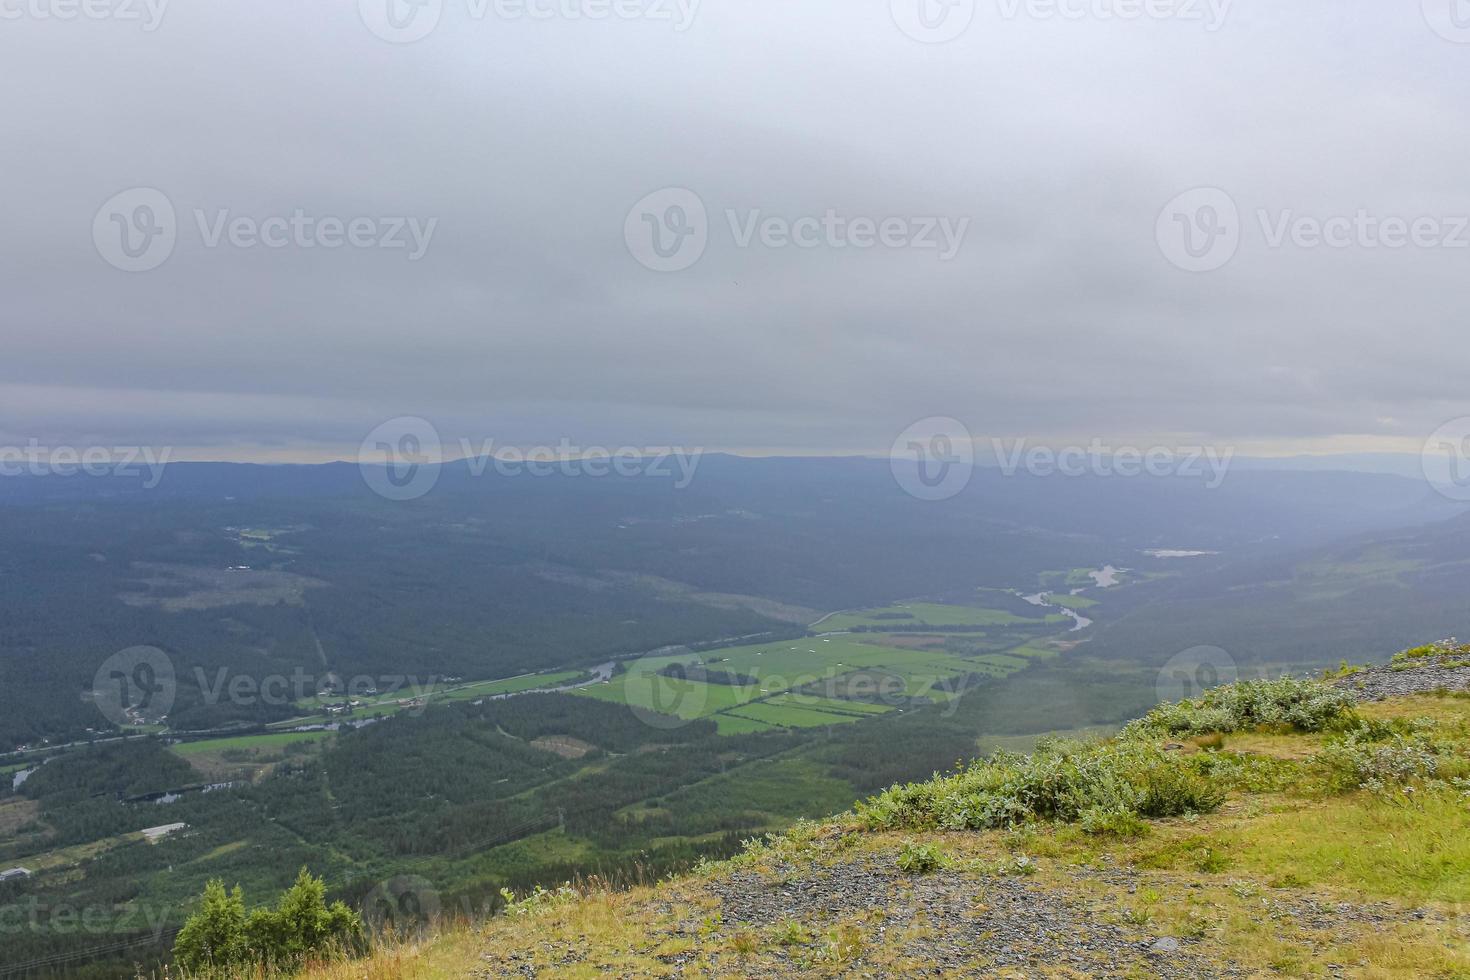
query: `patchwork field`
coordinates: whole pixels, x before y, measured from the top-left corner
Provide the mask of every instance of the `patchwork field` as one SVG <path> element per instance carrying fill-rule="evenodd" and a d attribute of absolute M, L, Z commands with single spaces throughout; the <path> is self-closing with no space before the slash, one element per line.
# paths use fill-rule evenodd
<path fill-rule="evenodd" d="M 918 648 L 890 643 L 884 634 L 866 634 L 860 639 L 855 636 L 821 636 L 693 653 L 641 658 L 609 681 L 580 689 L 575 693 L 691 720 L 707 718 L 714 720 L 720 734 L 737 734 L 777 727 L 800 728 L 850 723 L 893 710 L 956 698 L 991 678 L 999 679 L 1026 667 L 1031 657 L 1055 656 L 1055 652 L 1039 647 L 1023 647 L 1012 653 L 987 653 L 969 656 L 930 646 Z M 955 622 L 968 608 L 931 606 Z M 1009 616 L 994 610 L 973 610 L 985 616 Z"/>

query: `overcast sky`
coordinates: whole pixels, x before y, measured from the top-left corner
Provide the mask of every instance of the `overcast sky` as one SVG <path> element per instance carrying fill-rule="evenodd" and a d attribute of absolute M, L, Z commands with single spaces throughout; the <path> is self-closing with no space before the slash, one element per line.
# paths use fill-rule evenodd
<path fill-rule="evenodd" d="M 1416 452 L 1433 429 L 1469 412 L 1470 8 L 1452 21 L 1451 1 L 1151 0 L 1154 15 L 1122 20 L 1131 0 L 1063 0 L 1066 18 L 1039 0 L 986 0 L 918 16 L 917 0 L 668 0 L 617 0 L 633 19 L 530 14 L 473 0 L 390 0 L 277 1 L 92 0 L 92 15 L 59 20 L 69 0 L 0 0 L 0 182 L 5 200 L 0 273 L 0 442 L 173 445 L 213 458 L 313 458 L 348 453 L 385 418 L 422 415 L 445 435 L 501 444 L 676 445 L 788 451 L 885 451 L 898 433 L 925 416 L 954 416 L 979 437 L 1230 442 L 1245 449 L 1402 449 Z M 1356 218 L 1339 248 L 1319 244 L 1295 219 Z M 751 219 L 822 217 L 841 220 L 799 226 L 800 248 Z M 299 232 L 265 220 L 301 212 Z"/>

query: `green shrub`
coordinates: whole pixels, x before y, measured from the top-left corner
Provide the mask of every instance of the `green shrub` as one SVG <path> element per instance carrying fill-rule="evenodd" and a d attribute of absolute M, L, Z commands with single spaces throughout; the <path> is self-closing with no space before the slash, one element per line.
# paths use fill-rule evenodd
<path fill-rule="evenodd" d="M 1264 728 L 1308 732 L 1317 732 L 1352 719 L 1356 700 L 1350 692 L 1317 681 L 1283 678 L 1274 680 L 1245 681 L 1212 689 L 1199 698 L 1160 705 L 1125 728 L 1123 736 L 1145 738 L 1163 735 L 1191 735 L 1247 731 Z"/>
<path fill-rule="evenodd" d="M 907 840 L 902 847 L 896 862 L 901 871 L 911 874 L 926 874 L 939 869 L 944 863 L 943 855 L 939 848 L 932 844 L 921 844 Z"/>
<path fill-rule="evenodd" d="M 1123 809 L 1105 809 L 1101 807 L 1090 807 L 1080 815 L 1079 822 L 1081 827 L 1086 833 L 1098 835 L 1108 835 L 1131 838 L 1144 836 L 1148 831 L 1148 825 L 1134 813 Z"/>
<path fill-rule="evenodd" d="M 1454 637 L 1429 644 L 1414 647 L 1401 651 L 1393 656 L 1392 661 L 1398 664 L 1429 658 L 1456 657 L 1470 657 L 1470 645 L 1459 643 Z"/>
<path fill-rule="evenodd" d="M 200 909 L 189 918 L 175 940 L 174 958 L 183 968 L 197 972 L 228 971 L 244 966 L 293 967 L 309 957 L 342 952 L 362 938 L 362 925 L 359 916 L 340 901 L 326 905 L 324 884 L 303 868 L 293 886 L 282 894 L 275 908 L 261 908 L 246 914 L 243 893 L 238 886 L 228 893 L 220 880 L 207 883 Z"/>
<path fill-rule="evenodd" d="M 1185 759 L 1141 741 L 1106 742 L 1042 744 L 1030 757 L 1005 752 L 975 763 L 953 775 L 922 783 L 896 786 L 858 806 L 858 817 L 869 829 L 978 829 L 1011 827 L 1033 820 L 1078 821 L 1089 811 L 1131 814 L 1137 817 L 1160 817 L 1215 810 L 1224 795 L 1192 770 Z"/>
<path fill-rule="evenodd" d="M 1375 731 L 1360 730 L 1351 732 L 1326 746 L 1314 759 L 1330 790 L 1345 791 L 1362 788 L 1381 793 L 1417 782 L 1434 781 L 1441 775 L 1441 746 L 1423 733 L 1406 734 L 1395 732 L 1385 737 Z"/>

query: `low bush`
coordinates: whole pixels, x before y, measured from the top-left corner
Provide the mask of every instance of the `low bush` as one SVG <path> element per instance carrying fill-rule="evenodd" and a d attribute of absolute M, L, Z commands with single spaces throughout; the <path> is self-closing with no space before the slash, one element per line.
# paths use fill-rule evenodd
<path fill-rule="evenodd" d="M 1453 657 L 1464 658 L 1470 657 L 1470 644 L 1461 644 L 1453 637 L 1433 643 L 1414 647 L 1396 653 L 1392 659 L 1395 663 L 1404 663 L 1424 659 Z"/>
<path fill-rule="evenodd" d="M 1328 791 L 1344 792 L 1362 788 L 1381 794 L 1416 785 L 1442 789 L 1470 773 L 1470 763 L 1454 739 L 1445 736 L 1431 720 L 1395 719 L 1389 722 L 1364 721 L 1331 741 L 1312 760 Z"/>
<path fill-rule="evenodd" d="M 1148 825 L 1134 813 L 1123 809 L 1105 809 L 1101 807 L 1092 807 L 1082 812 L 1079 818 L 1079 823 L 1083 831 L 1090 834 L 1132 838 L 1144 836 L 1148 831 Z"/>
<path fill-rule="evenodd" d="M 896 863 L 901 871 L 911 874 L 926 874 L 939 869 L 944 863 L 944 857 L 939 848 L 932 844 L 922 844 L 908 840 L 903 845 L 898 856 Z"/>
<path fill-rule="evenodd" d="M 1160 735 L 1194 735 L 1270 729 L 1304 732 L 1320 732 L 1332 725 L 1344 723 L 1352 719 L 1355 699 L 1350 692 L 1317 681 L 1282 678 L 1273 680 L 1245 681 L 1212 689 L 1199 698 L 1160 705 L 1125 728 L 1125 737 L 1154 737 Z"/>
<path fill-rule="evenodd" d="M 1075 822 L 1090 812 L 1093 826 L 1103 827 L 1104 815 L 1143 817 L 1161 817 L 1212 811 L 1222 802 L 1224 794 L 1193 770 L 1186 759 L 1141 741 L 1043 743 L 1031 757 L 1001 752 L 949 776 L 922 783 L 896 786 L 857 806 L 858 819 L 869 829 L 981 829 L 1011 827 L 1035 820 Z"/>

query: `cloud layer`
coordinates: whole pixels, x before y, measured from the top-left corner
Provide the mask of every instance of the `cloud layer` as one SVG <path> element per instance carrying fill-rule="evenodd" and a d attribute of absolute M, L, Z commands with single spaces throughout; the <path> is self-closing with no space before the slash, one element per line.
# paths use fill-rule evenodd
<path fill-rule="evenodd" d="M 400 0 L 95 6 L 112 15 L 58 19 L 66 0 L 4 0 L 0 55 L 9 93 L 0 110 L 5 232 L 0 241 L 0 439 L 171 443 L 231 453 L 331 454 L 394 415 L 430 417 L 446 435 L 513 443 L 674 444 L 801 451 L 882 450 L 916 418 L 951 415 L 978 435 L 1134 439 L 1168 435 L 1260 445 L 1417 448 L 1440 423 L 1466 412 L 1465 284 L 1470 267 L 1470 188 L 1463 171 L 1470 154 L 1470 48 L 1438 5 L 1170 1 L 982 2 L 952 41 L 925 44 L 948 7 L 852 0 L 497 4 L 443 0 L 433 29 L 413 44 L 392 43 L 417 9 Z M 173 212 L 168 257 L 150 271 L 122 271 L 124 233 L 138 249 L 160 211 L 102 205 L 135 187 L 160 192 Z M 703 251 L 686 269 L 654 272 L 638 228 L 679 243 L 665 188 L 692 194 L 704 214 L 682 211 Z M 1237 211 L 1219 242 L 1205 213 L 1164 213 L 1183 191 L 1220 188 Z M 952 258 L 920 242 L 929 223 L 965 231 Z M 1209 271 L 1184 271 L 1170 228 L 1204 250 Z M 1394 225 L 1429 218 L 1417 241 L 1393 247 Z"/>

